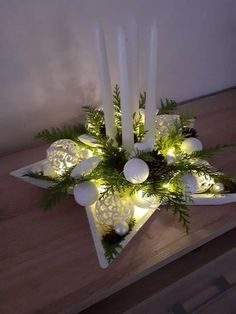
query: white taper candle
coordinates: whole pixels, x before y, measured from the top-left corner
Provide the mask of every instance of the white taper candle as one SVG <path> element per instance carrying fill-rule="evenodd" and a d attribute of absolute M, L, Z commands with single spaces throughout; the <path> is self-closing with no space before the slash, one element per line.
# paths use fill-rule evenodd
<path fill-rule="evenodd" d="M 157 60 L 158 38 L 158 32 L 156 23 L 153 24 L 151 28 L 150 39 L 150 49 L 149 62 L 148 77 L 147 96 L 145 110 L 145 130 L 147 131 L 146 138 L 147 141 L 150 145 L 153 150 L 155 139 L 155 121 L 157 106 L 157 96 L 156 92 L 157 88 Z"/>
<path fill-rule="evenodd" d="M 122 146 L 129 152 L 131 152 L 133 148 L 134 142 L 133 130 L 132 113 L 131 95 L 130 90 L 130 85 L 128 69 L 128 60 L 127 55 L 128 57 L 126 38 L 124 30 L 121 26 L 118 31 L 118 49 L 119 71 L 120 85 L 121 107 L 121 111 L 122 133 Z"/>
<path fill-rule="evenodd" d="M 130 75 L 130 87 L 131 93 L 132 111 L 133 113 L 138 112 L 139 108 L 139 60 L 138 39 L 138 27 L 136 22 L 135 19 L 131 19 L 128 24 L 127 26 L 128 34 L 128 63 Z"/>
<path fill-rule="evenodd" d="M 109 69 L 107 55 L 103 30 L 99 24 L 96 29 L 96 44 L 97 60 L 98 70 L 100 82 L 102 98 L 103 103 L 104 117 L 105 121 L 106 135 L 113 139 L 115 139 L 116 134 L 115 117 L 112 98 L 112 90 Z"/>

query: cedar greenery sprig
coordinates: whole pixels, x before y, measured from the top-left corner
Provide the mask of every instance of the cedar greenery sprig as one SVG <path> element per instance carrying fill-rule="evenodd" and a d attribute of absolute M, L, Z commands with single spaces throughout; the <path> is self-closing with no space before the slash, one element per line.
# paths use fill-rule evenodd
<path fill-rule="evenodd" d="M 72 126 L 68 126 L 66 125 L 60 128 L 58 127 L 53 127 L 49 129 L 45 129 L 40 132 L 36 135 L 36 138 L 41 140 L 45 142 L 46 143 L 50 144 L 58 140 L 63 139 L 70 139 L 74 141 L 78 141 L 78 136 L 82 135 L 82 134 L 86 133 L 86 129 L 84 125 L 80 124 L 79 124 Z"/>
<path fill-rule="evenodd" d="M 86 132 L 83 133 L 88 133 L 95 136 L 99 136 L 100 134 L 101 129 L 104 124 L 104 115 L 103 111 L 92 106 L 88 105 L 89 106 L 83 106 L 83 108 L 86 114 L 87 119 L 86 124 Z"/>
<path fill-rule="evenodd" d="M 136 222 L 135 219 L 131 219 L 128 225 L 129 225 L 129 229 L 128 233 L 122 236 L 115 233 L 115 231 L 112 227 L 108 230 L 106 232 L 102 237 L 102 244 L 105 252 L 105 256 L 107 259 L 108 263 L 110 263 L 114 260 L 116 256 L 118 256 L 121 249 L 122 249 L 122 245 L 121 244 L 127 236 L 128 235 L 130 234 L 134 227 Z"/>
<path fill-rule="evenodd" d="M 160 101 L 161 106 L 158 112 L 158 114 L 169 114 L 176 110 L 177 104 L 174 100 L 170 99 L 167 99 L 167 97 L 164 101 L 161 97 L 161 103 Z"/>
<path fill-rule="evenodd" d="M 205 176 L 209 175 L 217 182 L 223 183 L 225 187 L 225 192 L 236 192 L 236 181 L 208 164 L 203 162 L 199 162 L 199 159 L 210 157 L 222 148 L 230 147 L 233 145 L 219 145 L 213 148 L 209 148 L 189 155 L 182 153 L 180 147 L 182 142 L 185 138 L 184 129 L 189 128 L 194 117 L 189 114 L 182 115 L 172 123 L 167 132 L 163 135 L 156 137 L 154 152 L 148 152 L 136 151 L 133 156 L 144 160 L 149 164 L 150 174 L 146 181 L 141 184 L 133 184 L 126 180 L 123 174 L 123 168 L 129 157 L 127 153 L 121 146 L 121 119 L 120 90 L 118 85 L 116 85 L 113 92 L 113 103 L 115 111 L 116 126 L 118 133 L 115 143 L 105 136 L 104 114 L 102 110 L 91 106 L 84 107 L 87 117 L 86 125 L 66 126 L 59 128 L 53 128 L 40 132 L 37 137 L 49 143 L 62 139 L 70 139 L 76 142 L 81 147 L 88 147 L 78 140 L 78 136 L 85 133 L 95 136 L 99 145 L 98 148 L 91 148 L 95 154 L 99 152 L 102 160 L 96 169 L 84 176 L 76 179 L 72 178 L 70 174 L 73 168 L 69 169 L 63 175 L 53 178 L 45 176 L 41 173 L 27 173 L 28 176 L 34 178 L 53 182 L 52 186 L 47 190 L 43 205 L 46 210 L 51 207 L 64 196 L 78 183 L 91 180 L 95 181 L 99 180 L 104 186 L 104 191 L 100 194 L 100 198 L 104 198 L 110 193 L 118 192 L 132 194 L 142 191 L 144 195 L 157 197 L 161 202 L 166 204 L 166 209 L 176 217 L 187 233 L 189 229 L 189 213 L 186 205 L 191 199 L 189 195 L 185 190 L 182 181 L 182 177 L 186 172 Z M 138 113 L 134 117 L 133 121 L 135 141 L 140 142 L 142 141 L 146 132 L 143 120 L 142 114 Z M 161 100 L 161 107 L 158 114 L 165 114 L 172 113 L 176 107 L 176 102 L 170 99 Z M 167 164 L 164 158 L 170 149 L 174 149 L 176 156 L 176 161 L 171 164 Z M 139 103 L 140 108 L 145 108 L 146 96 L 146 92 L 140 94 Z M 207 192 L 214 194 L 212 190 Z"/>
<path fill-rule="evenodd" d="M 49 182 L 59 182 L 59 181 L 58 177 L 54 177 L 46 176 L 40 171 L 41 172 L 34 172 L 30 171 L 22 176 L 26 177 L 30 177 L 32 178 L 41 180 Z"/>

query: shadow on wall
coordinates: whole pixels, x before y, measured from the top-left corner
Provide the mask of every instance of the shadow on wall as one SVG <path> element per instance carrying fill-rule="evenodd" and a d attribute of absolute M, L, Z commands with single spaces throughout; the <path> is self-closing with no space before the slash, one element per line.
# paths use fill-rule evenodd
<path fill-rule="evenodd" d="M 24 21 L 21 12 L 12 12 L 6 4 L 5 10 L 8 14 L 8 20 L 5 16 L 1 39 L 0 69 L 1 67 L 0 84 L 1 105 L 0 110 L 0 155 L 27 147 L 37 143 L 34 139 L 34 135 L 43 128 L 61 125 L 83 120 L 82 106 L 89 103 L 95 103 L 96 97 L 95 80 L 90 80 L 90 73 L 95 72 L 90 67 L 91 61 L 90 52 L 85 50 L 84 38 L 80 35 L 73 33 L 79 27 L 71 24 L 65 15 L 54 15 L 52 11 L 46 15 L 41 14 L 37 15 L 36 9 L 30 12 L 26 12 Z"/>

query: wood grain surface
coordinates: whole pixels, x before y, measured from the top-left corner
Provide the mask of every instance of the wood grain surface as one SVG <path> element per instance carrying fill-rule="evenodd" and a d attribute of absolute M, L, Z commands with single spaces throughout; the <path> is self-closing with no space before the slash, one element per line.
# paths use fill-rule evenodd
<path fill-rule="evenodd" d="M 191 213 L 191 230 L 189 235 L 185 234 L 173 217 L 168 215 L 164 209 L 160 212 L 156 212 L 108 269 L 104 270 L 99 267 L 96 254 L 84 208 L 78 207 L 71 196 L 64 200 L 48 213 L 42 213 L 40 206 L 40 201 L 44 191 L 41 189 L 21 181 L 9 175 L 10 171 L 39 160 L 45 157 L 45 146 L 36 148 L 0 158 L 0 313 L 8 314 L 35 313 L 41 314 L 56 313 L 76 313 L 150 273 L 236 226 L 236 203 L 222 206 L 208 206 L 190 207 Z M 180 106 L 179 111 L 186 111 L 193 112 L 198 118 L 196 124 L 202 141 L 205 147 L 219 144 L 236 142 L 236 89 L 205 98 Z M 236 177 L 236 150 L 231 148 L 220 153 L 212 162 L 215 166 Z"/>

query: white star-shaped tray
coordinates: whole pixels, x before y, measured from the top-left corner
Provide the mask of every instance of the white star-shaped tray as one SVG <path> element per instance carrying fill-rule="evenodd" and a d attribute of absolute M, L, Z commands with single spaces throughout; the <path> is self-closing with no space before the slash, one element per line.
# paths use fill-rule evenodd
<path fill-rule="evenodd" d="M 95 214 L 95 205 L 85 207 L 91 231 L 97 254 L 100 266 L 103 268 L 106 268 L 110 265 L 105 255 L 105 252 L 101 242 L 102 236 L 101 228 L 98 223 Z M 122 248 L 119 253 L 121 252 L 123 248 L 127 245 L 139 230 L 157 209 L 159 205 L 157 203 L 157 208 L 141 208 L 134 206 L 134 218 L 136 222 L 132 230 L 125 238 L 121 243 Z M 236 202 L 236 193 L 231 193 L 233 194 L 228 194 L 213 196 L 209 194 L 196 194 L 192 195 L 192 202 L 187 205 L 218 205 Z M 11 175 L 36 186 L 47 189 L 54 183 L 38 179 L 28 177 L 23 175 L 28 173 L 37 166 L 41 166 L 47 161 L 45 159 L 11 172 Z M 73 194 L 73 192 L 70 193 Z"/>

